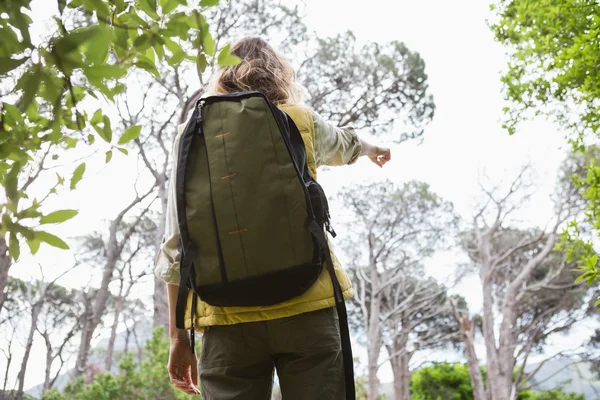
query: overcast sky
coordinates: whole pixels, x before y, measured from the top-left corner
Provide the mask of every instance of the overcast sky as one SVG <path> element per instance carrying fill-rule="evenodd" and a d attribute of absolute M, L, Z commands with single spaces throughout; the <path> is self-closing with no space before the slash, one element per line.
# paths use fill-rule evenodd
<path fill-rule="evenodd" d="M 564 155 L 564 136 L 551 125 L 541 120 L 524 125 L 516 136 L 511 137 L 501 127 L 503 101 L 499 72 L 506 64 L 502 48 L 495 42 L 485 20 L 490 16 L 487 2 L 479 0 L 401 0 L 397 1 L 383 0 L 357 1 L 353 0 L 305 0 L 308 26 L 321 36 L 332 35 L 351 29 L 360 43 L 402 40 L 411 49 L 420 52 L 426 63 L 430 89 L 435 98 L 436 112 L 434 121 L 427 127 L 422 145 L 411 143 L 391 145 L 393 160 L 383 171 L 363 159 L 354 166 L 331 169 L 319 175 L 330 198 L 340 187 L 356 182 L 390 179 L 399 183 L 415 179 L 427 182 L 437 194 L 453 203 L 462 216 L 469 218 L 478 190 L 478 176 L 485 173 L 495 182 L 511 180 L 523 164 L 529 162 L 535 167 L 538 193 L 521 214 L 526 225 L 543 225 L 553 214 L 548 196 L 553 186 L 558 166 Z M 90 166 L 90 171 L 77 193 L 62 196 L 56 206 L 81 208 L 81 217 L 55 230 L 68 236 L 99 226 L 99 220 L 112 217 L 132 195 L 131 184 L 136 176 L 136 159 L 117 156 L 110 165 L 99 167 L 103 162 L 103 156 Z M 37 258 L 54 277 L 71 263 L 68 255 L 44 248 Z M 441 279 L 449 274 L 459 260 L 445 253 L 434 258 L 427 266 L 428 273 Z M 42 343 L 36 343 L 25 386 L 37 384 L 40 380 L 32 371 L 43 371 Z M 469 300 L 471 310 L 478 311 L 481 305 L 475 277 L 471 277 L 459 289 Z M 23 261 L 13 267 L 10 274 L 24 279 L 35 275 L 37 270 L 31 259 L 24 256 Z M 82 270 L 69 273 L 61 282 L 66 286 L 79 287 L 90 279 L 90 272 Z M 583 340 L 588 330 L 581 330 L 574 338 L 557 340 L 556 346 Z M 425 355 L 430 359 L 457 359 L 453 355 L 439 353 Z M 149 283 L 138 292 L 143 296 L 150 296 L 153 287 Z M 381 373 L 381 381 L 391 381 L 391 375 L 387 367 Z M 35 12 L 40 15 L 47 13 L 45 0 Z M 342 216 L 343 210 L 336 209 L 334 215 Z M 480 347 L 479 357 L 484 360 L 484 353 Z M 364 351 L 357 348 L 355 352 L 364 356 Z"/>

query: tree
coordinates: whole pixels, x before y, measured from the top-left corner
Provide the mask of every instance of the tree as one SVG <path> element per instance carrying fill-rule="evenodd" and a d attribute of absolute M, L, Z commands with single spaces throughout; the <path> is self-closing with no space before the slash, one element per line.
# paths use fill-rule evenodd
<path fill-rule="evenodd" d="M 585 400 L 585 395 L 583 394 L 570 393 L 566 393 L 561 389 L 551 389 L 553 390 L 544 391 L 534 396 L 534 400 Z"/>
<path fill-rule="evenodd" d="M 142 222 L 153 201 L 148 201 L 140 207 L 141 211 L 130 221 L 125 220 L 127 213 L 142 203 L 153 191 L 153 186 L 144 195 L 139 195 L 120 212 L 109 224 L 108 234 L 91 234 L 83 241 L 82 252 L 84 257 L 81 261 L 100 267 L 102 271 L 102 277 L 99 287 L 90 288 L 85 294 L 86 300 L 86 310 L 81 331 L 81 339 L 75 368 L 77 374 L 85 373 L 91 348 L 91 341 L 107 310 L 107 304 L 112 295 L 110 286 L 114 279 L 114 274 L 116 270 L 125 271 L 135 260 L 148 261 L 147 256 L 142 250 L 153 244 L 153 238 L 147 234 L 147 229 Z M 146 274 L 143 272 L 130 277 L 133 283 L 129 287 L 129 291 L 137 280 Z M 117 301 L 116 315 L 120 314 L 122 305 Z"/>
<path fill-rule="evenodd" d="M 356 44 L 354 35 L 349 31 L 336 37 L 316 40 L 317 49 L 302 62 L 298 72 L 300 80 L 305 87 L 308 94 L 307 102 L 327 119 L 341 126 L 350 125 L 358 129 L 366 129 L 380 135 L 394 124 L 396 129 L 402 129 L 403 133 L 394 138 L 397 142 L 422 137 L 423 129 L 433 118 L 434 110 L 433 98 L 428 92 L 427 76 L 425 72 L 425 63 L 418 53 L 409 50 L 405 44 L 397 41 L 383 44 L 369 43 L 361 47 Z"/>
<path fill-rule="evenodd" d="M 417 279 L 405 276 L 397 282 L 384 289 L 381 305 L 385 315 L 390 315 L 386 325 L 383 329 L 383 343 L 388 355 L 394 377 L 394 400 L 409 400 L 409 392 L 411 373 L 410 363 L 414 354 L 419 351 L 445 347 L 458 339 L 456 324 L 451 314 L 447 296 L 447 288 L 432 278 L 424 279 Z"/>
<path fill-rule="evenodd" d="M 7 362 L 7 366 L 4 378 L 3 388 L 6 390 L 10 367 L 14 359 L 12 348 L 14 337 L 18 330 L 19 325 L 23 326 L 27 332 L 24 342 L 24 350 L 17 376 L 17 383 L 14 399 L 21 400 L 25 397 L 24 390 L 25 377 L 36 333 L 40 333 L 46 341 L 47 350 L 44 386 L 52 384 L 51 375 L 52 365 L 57 357 L 62 360 L 64 347 L 68 344 L 73 336 L 79 322 L 76 317 L 70 321 L 71 327 L 66 320 L 76 314 L 77 306 L 72 298 L 66 297 L 66 291 L 55 283 L 69 270 L 49 282 L 45 280 L 44 275 L 40 281 L 26 282 L 11 278 L 9 285 L 11 290 L 10 297 L 7 302 L 8 306 L 6 311 L 10 313 L 6 320 L 11 327 L 12 332 L 4 332 L 11 335 L 8 341 L 8 351 L 4 351 Z M 66 328 L 67 332 L 61 345 L 55 351 L 48 341 L 50 332 L 56 333 L 57 337 L 62 336 L 59 327 Z M 58 373 L 62 367 L 62 361 Z"/>
<path fill-rule="evenodd" d="M 43 338 L 46 349 L 46 363 L 44 375 L 43 392 L 53 387 L 56 381 L 62 372 L 66 362 L 73 349 L 73 339 L 80 331 L 84 314 L 81 302 L 81 293 L 75 290 L 69 290 L 56 284 L 49 288 L 43 304 L 36 330 L 39 335 Z"/>
<path fill-rule="evenodd" d="M 466 365 L 456 363 L 452 364 L 448 363 L 437 363 L 418 370 L 412 375 L 411 384 L 411 398 L 415 400 L 469 400 L 476 399 L 473 394 L 470 382 L 470 372 Z M 529 390 L 520 391 L 517 396 L 517 400 L 584 400 L 584 395 L 580 394 L 566 394 L 560 389 L 555 389 L 537 393 Z M 480 368 L 480 373 L 485 377 L 485 368 Z"/>
<path fill-rule="evenodd" d="M 357 185 L 344 189 L 338 197 L 351 213 L 353 222 L 348 228 L 347 248 L 350 256 L 350 266 L 353 272 L 356 290 L 354 319 L 366 338 L 368 357 L 367 373 L 369 399 L 378 399 L 377 371 L 381 364 L 379 360 L 381 347 L 385 344 L 389 347 L 393 360 L 405 361 L 412 350 L 408 342 L 409 334 L 417 332 L 420 325 L 437 317 L 442 307 L 445 289 L 432 280 L 411 278 L 423 274 L 422 261 L 443 244 L 445 234 L 455 221 L 451 205 L 432 193 L 426 184 L 419 182 L 410 182 L 399 187 L 390 181 L 380 183 Z M 396 364 L 400 374 L 407 375 L 408 364 Z"/>
<path fill-rule="evenodd" d="M 494 400 L 514 399 L 516 395 L 526 384 L 525 369 L 528 358 L 532 352 L 541 350 L 547 338 L 554 333 L 568 331 L 574 323 L 585 316 L 587 288 L 575 284 L 572 268 L 565 260 L 562 253 L 553 250 L 556 243 L 559 226 L 577 210 L 577 194 L 571 185 L 558 185 L 555 197 L 555 214 L 549 230 L 531 229 L 518 229 L 509 225 L 513 214 L 531 195 L 526 179 L 526 166 L 503 194 L 498 186 L 490 188 L 481 185 L 484 196 L 483 205 L 475 211 L 471 230 L 465 235 L 464 246 L 479 273 L 483 298 L 482 325 L 487 357 L 487 375 L 485 388 L 489 397 Z M 517 366 L 517 359 L 520 363 L 516 377 L 512 374 Z"/>
<path fill-rule="evenodd" d="M 459 364 L 439 363 L 419 369 L 412 376 L 410 384 L 410 391 L 413 399 L 418 400 L 468 400 L 477 399 L 473 395 L 470 379 L 470 372 L 465 364 Z M 484 372 L 481 368 L 480 373 Z"/>
<path fill-rule="evenodd" d="M 472 389 L 472 397 L 476 400 L 482 400 L 486 398 L 486 394 L 484 386 L 484 379 L 482 374 L 478 357 L 475 348 L 475 324 L 474 319 L 469 316 L 466 302 L 454 296 L 449 300 L 453 315 L 457 324 L 457 327 L 464 345 L 464 351 L 466 356 L 468 372 Z"/>
<path fill-rule="evenodd" d="M 508 117 L 507 128 L 514 134 L 520 122 L 534 115 L 544 114 L 565 128 L 575 151 L 585 154 L 589 144 L 597 142 L 600 125 L 600 72 L 597 67 L 600 54 L 600 44 L 597 40 L 600 30 L 600 4 L 594 0 L 544 0 L 533 3 L 526 0 L 500 0 L 493 6 L 498 18 L 491 28 L 499 42 L 505 45 L 510 59 L 507 72 L 502 78 L 507 99 L 510 103 L 506 110 Z M 597 238 L 600 233 L 600 215 L 597 211 L 600 204 L 600 170 L 595 159 L 586 165 L 587 174 L 578 182 L 583 186 L 588 211 L 582 218 L 584 223 L 589 225 Z M 573 248 L 585 273 L 589 273 L 585 279 L 597 280 L 597 258 L 593 249 L 592 240 L 580 231 L 576 222 L 567 226 L 562 235 L 562 242 Z"/>
<path fill-rule="evenodd" d="M 144 350 L 144 359 L 140 364 L 136 364 L 131 355 L 124 357 L 121 361 L 118 374 L 114 375 L 109 372 L 100 373 L 94 376 L 91 382 L 86 382 L 82 376 L 71 381 L 62 393 L 53 390 L 43 393 L 42 400 L 95 400 L 99 399 L 114 400 L 161 399 L 169 398 L 180 400 L 192 398 L 176 389 L 169 380 L 169 376 L 165 372 L 169 354 L 169 341 L 164 335 L 164 328 L 160 327 L 154 331 L 151 339 L 147 343 Z M 196 351 L 200 352 L 200 343 L 197 343 Z"/>
<path fill-rule="evenodd" d="M 157 75 L 154 59 L 167 59 L 174 66 L 183 60 L 216 59 L 223 63 L 237 62 L 226 50 L 217 57 L 207 22 L 198 8 L 187 9 L 187 0 L 142 1 L 134 4 L 123 0 L 101 0 L 95 1 L 59 0 L 55 25 L 47 31 L 39 44 L 32 42 L 30 29 L 34 21 L 28 16 L 32 0 L 14 0 L 0 4 L 0 13 L 8 17 L 0 19 L 0 31 L 3 41 L 0 51 L 0 75 L 3 86 L 0 130 L 5 138 L 0 147 L 0 177 L 6 201 L 0 205 L 1 220 L 0 225 L 0 293 L 4 293 L 7 273 L 6 254 L 16 261 L 20 254 L 20 239 L 24 239 L 35 254 L 41 242 L 64 249 L 69 247 L 64 241 L 47 232 L 35 228 L 45 220 L 60 222 L 76 216 L 72 210 L 44 210 L 44 201 L 27 196 L 27 183 L 40 158 L 50 150 L 58 150 L 54 157 L 59 158 L 65 150 L 94 144 L 98 137 L 111 148 L 127 152 L 119 146 L 134 139 L 140 130 L 138 126 L 130 126 L 114 142 L 110 119 L 102 110 L 102 102 L 111 102 L 126 88 L 122 81 L 128 72 L 138 70 Z M 70 180 L 58 175 L 56 184 L 43 199 L 53 196 L 61 188 L 75 189 L 85 172 L 85 162 L 74 169 Z M 101 106 L 90 117 L 81 103 L 97 99 Z M 198 63 L 198 72 L 202 73 L 207 63 Z M 206 1 L 201 6 L 215 5 L 219 1 Z M 197 50 L 198 56 L 189 54 L 191 49 Z"/>

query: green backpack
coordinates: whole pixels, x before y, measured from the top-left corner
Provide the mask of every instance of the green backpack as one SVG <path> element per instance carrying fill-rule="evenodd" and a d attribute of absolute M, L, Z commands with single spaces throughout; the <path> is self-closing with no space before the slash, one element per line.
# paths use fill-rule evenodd
<path fill-rule="evenodd" d="M 209 97 L 199 100 L 180 140 L 176 176 L 176 197 L 178 220 L 180 230 L 181 278 L 176 311 L 176 326 L 183 330 L 188 289 L 194 291 L 191 313 L 194 320 L 197 297 L 213 306 L 264 306 L 277 304 L 305 293 L 317 280 L 325 263 L 331 276 L 340 326 L 346 383 L 346 398 L 355 399 L 352 354 L 344 298 L 334 270 L 325 230 L 336 236 L 329 224 L 329 211 L 326 197 L 321 187 L 309 174 L 304 143 L 298 129 L 292 119 L 257 91 Z M 193 326 L 189 336 L 194 340 Z"/>

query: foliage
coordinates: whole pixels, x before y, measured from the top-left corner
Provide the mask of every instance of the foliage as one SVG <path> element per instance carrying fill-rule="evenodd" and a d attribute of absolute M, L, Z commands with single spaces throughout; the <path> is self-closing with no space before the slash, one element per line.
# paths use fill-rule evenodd
<path fill-rule="evenodd" d="M 0 122 L 0 181 L 5 192 L 6 202 L 0 205 L 0 238 L 9 237 L 9 253 L 14 261 L 20 254 L 19 238 L 25 238 L 33 254 L 42 242 L 61 248 L 68 248 L 65 242 L 51 234 L 34 228 L 38 224 L 63 222 L 77 215 L 74 210 L 54 210 L 45 215 L 41 212 L 44 201 L 60 188 L 75 189 L 85 174 L 85 163 L 76 164 L 71 177 L 56 176 L 56 181 L 42 199 L 30 198 L 27 190 L 42 170 L 49 154 L 53 161 L 64 156 L 66 150 L 94 144 L 99 138 L 111 147 L 127 154 L 122 145 L 135 139 L 140 132 L 140 126 L 127 126 L 119 136 L 115 134 L 109 118 L 100 107 L 89 116 L 81 103 L 112 102 L 125 90 L 125 77 L 131 71 L 144 71 L 158 77 L 157 65 L 165 63 L 172 67 L 186 60 L 196 62 L 200 73 L 205 69 L 208 58 L 217 57 L 202 6 L 188 9 L 186 0 L 146 0 L 133 2 L 124 0 L 57 0 L 58 11 L 53 19 L 54 24 L 42 39 L 35 37 L 31 17 L 31 0 L 11 0 L 0 3 L 0 13 L 8 18 L 0 18 L 0 35 L 3 39 L 0 48 L 0 76 L 4 90 Z M 227 63 L 235 61 L 225 52 L 217 58 Z M 217 1 L 204 1 L 201 6 L 215 5 Z M 190 49 L 198 49 L 198 54 L 192 54 Z"/>
<path fill-rule="evenodd" d="M 183 400 L 191 397 L 175 389 L 169 380 L 166 366 L 168 362 L 170 344 L 169 339 L 164 336 L 164 327 L 159 327 L 154 331 L 151 339 L 145 344 L 145 357 L 140 366 L 136 365 L 131 354 L 127 355 L 122 359 L 119 367 L 120 371 L 116 376 L 105 371 L 94 376 L 91 382 L 85 382 L 83 376 L 69 383 L 62 394 L 54 389 L 44 393 L 41 400 L 116 400 L 169 399 Z M 196 347 L 197 355 L 201 351 L 199 342 Z"/>
<path fill-rule="evenodd" d="M 4 391 L 0 390 L 0 399 L 12 399 L 16 398 L 17 394 L 17 391 Z M 23 400 L 36 400 L 36 398 L 30 395 L 26 394 L 23 395 Z"/>
<path fill-rule="evenodd" d="M 412 400 L 469 400 L 473 399 L 473 394 L 467 365 L 458 363 L 440 363 L 422 368 L 412 374 L 410 387 Z M 526 390 L 520 392 L 517 397 L 518 400 L 583 400 L 586 398 L 581 394 L 566 394 L 560 388 L 541 392 L 534 392 Z M 481 369 L 484 380 L 486 372 L 484 366 Z"/>
<path fill-rule="evenodd" d="M 508 116 L 506 126 L 512 134 L 521 122 L 533 115 L 546 115 L 568 129 L 574 151 L 585 155 L 587 151 L 586 141 L 588 136 L 593 141 L 597 141 L 600 128 L 600 43 L 600 4 L 595 0 L 542 0 L 534 2 L 526 0 L 499 0 L 493 7 L 499 18 L 491 27 L 498 41 L 505 45 L 510 56 L 508 69 L 503 78 L 506 96 L 511 104 L 505 110 Z M 561 235 L 562 247 L 573 257 L 579 260 L 583 279 L 592 282 L 598 279 L 598 260 L 591 241 L 576 222 L 571 222 Z M 600 168 L 597 164 L 597 157 L 587 161 L 586 173 L 575 180 L 583 189 L 583 195 L 587 202 L 587 211 L 582 221 L 590 227 L 597 238 L 600 234 Z"/>
<path fill-rule="evenodd" d="M 535 394 L 532 398 L 534 400 L 585 400 L 585 395 L 583 394 L 570 393 L 566 393 L 561 389 L 552 389 Z"/>
<path fill-rule="evenodd" d="M 394 140 L 401 141 L 421 137 L 425 126 L 432 120 L 435 108 L 432 97 L 429 93 L 425 63 L 419 53 L 412 51 L 402 42 L 394 41 L 387 43 L 369 43 L 362 46 L 357 45 L 355 36 L 350 31 L 331 38 L 317 39 L 317 48 L 303 63 L 298 72 L 299 79 L 308 92 L 308 103 L 326 118 L 342 126 L 351 125 L 358 129 L 368 129 L 379 135 L 393 124 L 401 123 L 394 128 L 405 131 Z"/>
<path fill-rule="evenodd" d="M 436 400 L 440 399 L 457 400 L 464 400 L 473 399 L 473 394 L 467 366 L 463 364 L 442 363 L 422 368 L 412 374 L 410 386 L 411 394 L 411 398 L 417 400 Z M 485 374 L 485 369 L 482 367 L 482 374 Z"/>

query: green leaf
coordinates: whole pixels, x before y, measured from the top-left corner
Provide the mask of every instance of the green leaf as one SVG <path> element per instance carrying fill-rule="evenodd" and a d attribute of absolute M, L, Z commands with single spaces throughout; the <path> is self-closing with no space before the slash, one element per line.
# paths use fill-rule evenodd
<path fill-rule="evenodd" d="M 97 26 L 96 28 L 97 32 L 93 38 L 88 42 L 86 53 L 86 61 L 92 64 L 103 64 L 106 62 L 110 45 L 114 38 L 113 30 L 105 26 Z"/>
<path fill-rule="evenodd" d="M 218 58 L 217 56 L 217 61 L 220 66 L 230 66 L 237 65 L 241 60 L 240 58 L 230 53 L 230 49 L 231 45 L 227 44 L 219 53 Z"/>
<path fill-rule="evenodd" d="M 75 189 L 77 184 L 81 181 L 85 172 L 86 167 L 86 163 L 83 163 L 78 166 L 75 169 L 71 178 L 70 185 L 70 189 L 73 190 Z"/>
<path fill-rule="evenodd" d="M 20 102 L 19 107 L 22 111 L 26 111 L 31 104 L 33 100 L 39 89 L 42 77 L 41 68 L 41 64 L 35 64 L 30 70 L 21 77 L 17 83 L 16 88 L 23 90 L 23 95 Z"/>
<path fill-rule="evenodd" d="M 32 255 L 35 255 L 38 251 L 41 243 L 39 239 L 35 238 L 35 235 L 33 239 L 31 239 L 27 240 L 27 243 L 30 249 Z"/>
<path fill-rule="evenodd" d="M 9 57 L 2 56 L 1 58 L 0 56 L 0 75 L 3 75 L 14 69 L 15 69 L 24 63 L 27 59 L 28 58 L 14 59 L 13 59 Z"/>
<path fill-rule="evenodd" d="M 6 103 L 2 103 L 2 107 L 5 111 L 6 113 L 5 115 L 11 118 L 16 124 L 20 125 L 25 124 L 22 113 L 18 110 L 18 108 L 11 104 Z"/>
<path fill-rule="evenodd" d="M 94 79 L 116 79 L 121 78 L 126 75 L 127 71 L 128 70 L 123 67 L 115 65 L 101 65 L 97 66 L 93 66 L 85 67 L 83 69 L 84 74 L 89 78 Z"/>
<path fill-rule="evenodd" d="M 108 163 L 111 161 L 113 154 L 112 150 L 110 150 L 106 152 L 106 155 L 105 162 Z"/>
<path fill-rule="evenodd" d="M 64 57 L 75 50 L 80 46 L 93 38 L 98 32 L 96 27 L 93 26 L 88 28 L 81 28 L 74 30 L 70 32 L 64 36 L 58 38 L 54 43 L 54 47 L 56 51 L 52 51 L 54 55 L 59 55 L 62 57 Z"/>
<path fill-rule="evenodd" d="M 122 153 L 127 156 L 128 154 L 128 150 L 124 148 L 118 147 L 117 149 Z"/>
<path fill-rule="evenodd" d="M 591 277 L 595 276 L 595 273 L 592 271 L 587 271 L 576 279 L 574 283 L 578 283 L 584 280 L 586 280 L 590 278 Z"/>
<path fill-rule="evenodd" d="M 91 145 L 95 143 L 95 136 L 93 134 L 89 134 L 88 137 L 88 141 L 90 145 Z"/>
<path fill-rule="evenodd" d="M 95 125 L 99 124 L 102 120 L 103 116 L 102 111 L 102 109 L 97 109 L 90 120 L 90 124 Z"/>
<path fill-rule="evenodd" d="M 4 183 L 5 193 L 9 200 L 13 200 L 17 199 L 18 195 L 18 175 L 22 164 L 19 162 L 14 162 L 9 172 L 5 175 L 3 185 Z"/>
<path fill-rule="evenodd" d="M 51 246 L 58 248 L 67 250 L 69 247 L 63 240 L 56 236 L 47 232 L 43 231 L 36 231 L 35 233 L 35 237 L 42 242 L 49 244 Z"/>
<path fill-rule="evenodd" d="M 165 55 L 163 46 L 162 44 L 157 42 L 153 47 L 154 50 L 159 60 L 163 60 Z"/>
<path fill-rule="evenodd" d="M 197 69 L 198 76 L 201 78 L 203 73 L 208 65 L 207 60 L 204 54 L 205 53 L 203 53 L 199 51 L 198 54 L 196 61 Z"/>
<path fill-rule="evenodd" d="M 156 0 L 139 0 L 139 4 L 142 10 L 149 16 L 153 19 L 155 20 L 159 20 L 160 18 L 158 14 L 157 13 L 157 4 Z"/>
<path fill-rule="evenodd" d="M 595 254 L 587 258 L 587 267 L 592 270 L 595 270 L 595 267 L 598 261 L 598 254 Z"/>
<path fill-rule="evenodd" d="M 170 66 L 174 66 L 180 64 L 183 60 L 185 58 L 186 54 L 182 52 L 174 54 L 172 57 L 169 58 L 167 62 Z"/>
<path fill-rule="evenodd" d="M 159 73 L 154 63 L 151 61 L 146 57 L 139 56 L 137 62 L 133 63 L 138 67 L 147 71 L 152 74 L 158 78 L 160 77 Z"/>
<path fill-rule="evenodd" d="M 20 245 L 16 235 L 14 232 L 11 232 L 9 238 L 9 253 L 11 258 L 15 261 L 19 260 L 20 254 Z"/>
<path fill-rule="evenodd" d="M 83 4 L 83 0 L 72 0 L 68 3 L 67 7 L 70 8 L 75 8 L 79 7 Z"/>
<path fill-rule="evenodd" d="M 136 125 L 129 127 L 121 136 L 118 141 L 117 144 L 122 145 L 134 140 L 140 135 L 141 131 L 141 125 Z"/>
<path fill-rule="evenodd" d="M 182 47 L 171 39 L 172 38 L 165 37 L 164 39 L 166 47 L 171 53 L 173 55 L 180 53 L 184 53 L 184 51 Z"/>
<path fill-rule="evenodd" d="M 218 5 L 219 1 L 220 0 L 201 0 L 200 2 L 200 6 L 203 7 L 212 7 Z"/>
<path fill-rule="evenodd" d="M 210 33 L 211 32 L 205 32 L 204 35 L 203 42 L 203 46 L 204 50 L 209 56 L 213 56 L 215 54 L 216 48 L 216 44 L 214 39 Z M 225 48 L 229 49 L 229 45 Z"/>
<path fill-rule="evenodd" d="M 83 0 L 83 4 L 85 9 L 89 11 L 94 11 L 100 16 L 106 18 L 111 16 L 111 12 L 107 5 L 106 5 L 104 1 L 100 0 Z"/>
<path fill-rule="evenodd" d="M 163 14 L 167 14 L 174 10 L 179 4 L 177 0 L 167 0 L 165 1 L 161 0 L 161 5 Z"/>
<path fill-rule="evenodd" d="M 66 144 L 66 147 L 64 148 L 68 149 L 75 148 L 78 142 L 78 139 L 76 138 L 65 136 L 63 136 L 63 138 Z"/>
<path fill-rule="evenodd" d="M 93 125 L 93 127 L 100 137 L 108 143 L 112 142 L 112 130 L 110 122 L 110 120 L 107 116 L 103 116 L 103 126 L 104 127 L 100 128 L 99 124 Z"/>
<path fill-rule="evenodd" d="M 50 224 L 61 223 L 71 219 L 78 215 L 78 211 L 74 210 L 64 209 L 66 210 L 61 210 L 55 211 L 45 216 L 41 217 L 39 223 L 42 224 Z"/>

